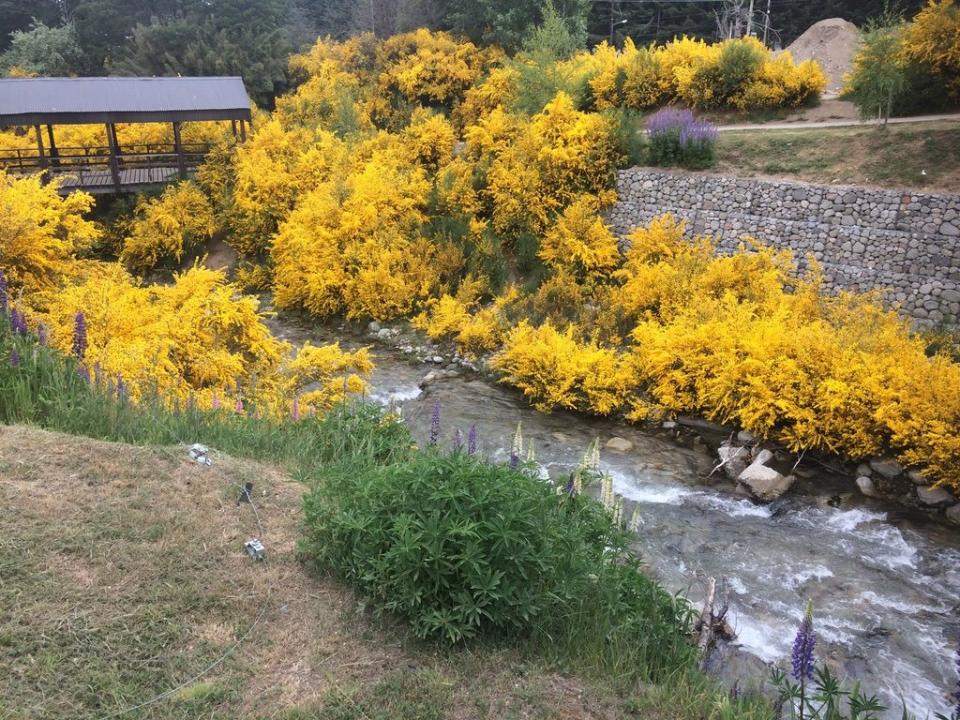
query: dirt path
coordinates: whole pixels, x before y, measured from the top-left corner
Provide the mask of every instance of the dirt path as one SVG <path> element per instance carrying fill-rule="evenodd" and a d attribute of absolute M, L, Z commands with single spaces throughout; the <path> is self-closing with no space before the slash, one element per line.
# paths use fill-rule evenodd
<path fill-rule="evenodd" d="M 822 120 L 810 121 L 798 119 L 791 121 L 760 123 L 744 123 L 719 126 L 719 132 L 730 132 L 743 131 L 760 132 L 790 130 L 811 130 L 833 128 L 856 127 L 868 127 L 882 125 L 882 120 L 871 120 L 865 121 L 857 119 Z M 893 125 L 947 121 L 955 121 L 960 123 L 960 113 L 948 113 L 905 117 L 890 118 L 888 124 Z"/>

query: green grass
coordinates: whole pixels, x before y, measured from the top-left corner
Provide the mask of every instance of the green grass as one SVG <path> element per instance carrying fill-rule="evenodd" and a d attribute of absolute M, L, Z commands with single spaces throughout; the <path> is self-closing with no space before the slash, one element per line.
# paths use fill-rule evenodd
<path fill-rule="evenodd" d="M 813 182 L 875 185 L 887 187 L 912 187 L 957 192 L 960 188 L 960 129 L 955 122 L 892 125 L 884 128 L 834 128 L 810 130 L 736 131 L 720 133 L 716 148 L 717 162 L 712 171 L 737 175 L 764 175 L 785 176 Z"/>
<path fill-rule="evenodd" d="M 18 510 L 0 525 L 0 597 L 6 614 L 0 622 L 0 658 L 11 670 L 0 681 L 0 718 L 99 717 L 172 687 L 215 658 L 250 626 L 251 598 L 263 593 L 262 580 L 235 546 L 250 527 L 230 536 L 240 517 L 210 515 L 211 504 L 233 514 L 236 486 L 249 477 L 271 498 L 277 490 L 261 469 L 244 470 L 228 459 L 204 469 L 184 459 L 182 444 L 200 441 L 234 457 L 266 460 L 305 482 L 315 482 L 331 465 L 359 472 L 425 456 L 413 451 L 407 430 L 371 407 L 344 406 L 322 418 L 283 423 L 220 412 L 172 407 L 153 397 L 135 405 L 117 398 L 114 388 L 81 378 L 76 362 L 36 343 L 33 337 L 11 337 L 5 318 L 0 318 L 0 423 L 33 426 L 129 445 L 68 447 L 51 435 L 44 445 L 30 438 L 30 463 L 0 454 L 0 473 L 18 484 L 6 486 L 5 504 Z M 276 682 L 283 682 L 287 656 L 299 653 L 287 636 L 272 637 L 286 625 L 298 644 L 321 645 L 331 634 L 341 638 L 329 671 L 336 676 L 319 701 L 273 700 L 269 716 L 314 718 L 580 717 L 585 692 L 601 717 L 614 717 L 635 706 L 646 717 L 722 719 L 726 693 L 693 669 L 694 652 L 670 655 L 651 686 L 633 681 L 655 679 L 645 669 L 657 647 L 643 647 L 643 624 L 623 634 L 631 619 L 629 603 L 619 615 L 598 589 L 591 603 L 526 643 L 522 637 L 478 638 L 457 649 L 420 641 L 395 621 L 372 625 L 367 612 L 337 614 L 343 600 L 324 604 L 311 598 L 326 581 L 304 577 L 291 549 L 299 517 L 299 490 L 282 505 L 264 501 L 266 512 L 282 520 L 290 548 L 275 567 L 283 607 L 301 605 L 299 613 L 286 617 L 276 609 L 262 635 L 243 653 L 268 653 L 268 658 L 238 656 L 162 703 L 126 717 L 142 718 L 261 717 L 263 708 L 246 704 L 258 672 L 277 665 Z M 760 700 L 737 701 L 738 718 L 769 717 L 769 708 Z M 681 717 L 671 700 L 676 677 L 676 692 L 692 699 Z M 378 665 L 365 656 L 382 657 L 382 647 L 402 648 L 387 653 L 394 661 Z M 323 592 L 342 598 L 344 587 L 331 585 Z M 354 663 L 337 659 L 352 652 L 366 655 Z M 352 676 L 353 665 L 372 666 L 372 670 Z M 557 689 L 572 682 L 577 692 Z M 21 362 L 10 363 L 14 346 Z"/>

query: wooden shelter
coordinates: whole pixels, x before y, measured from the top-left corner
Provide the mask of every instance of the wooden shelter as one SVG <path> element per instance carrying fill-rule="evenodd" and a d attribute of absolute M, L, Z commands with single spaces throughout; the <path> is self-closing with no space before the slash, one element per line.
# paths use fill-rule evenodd
<path fill-rule="evenodd" d="M 181 139 L 181 126 L 183 122 L 230 121 L 235 136 L 244 141 L 251 118 L 251 103 L 240 77 L 95 77 L 91 78 L 22 78 L 0 79 L 0 127 L 33 127 L 37 152 L 0 149 L 0 166 L 10 172 L 42 172 L 48 175 L 64 175 L 63 190 L 82 189 L 93 192 L 132 192 L 176 177 L 186 177 L 189 168 L 197 166 L 209 148 L 201 144 L 187 145 Z M 121 147 L 116 129 L 117 123 L 171 123 L 173 143 L 168 146 Z M 87 148 L 57 148 L 54 126 L 67 124 L 105 125 L 107 146 Z"/>

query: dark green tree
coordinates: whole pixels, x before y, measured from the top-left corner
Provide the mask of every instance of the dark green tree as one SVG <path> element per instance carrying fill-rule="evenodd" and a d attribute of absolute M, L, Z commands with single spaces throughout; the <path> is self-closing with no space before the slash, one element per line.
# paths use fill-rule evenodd
<path fill-rule="evenodd" d="M 0 54 L 0 74 L 6 74 L 15 68 L 32 75 L 55 76 L 64 76 L 76 73 L 82 67 L 83 57 L 73 26 L 69 24 L 52 27 L 38 21 L 27 31 L 14 31 L 11 35 L 11 42 L 7 50 Z"/>
<path fill-rule="evenodd" d="M 133 38 L 114 59 L 107 60 L 110 72 L 128 75 L 239 75 L 243 77 L 249 93 L 258 104 L 270 106 L 275 95 L 285 89 L 287 57 L 298 48 L 297 33 L 291 21 L 296 18 L 295 9 L 287 0 L 215 0 L 184 14 L 165 18 L 157 18 L 133 28 Z"/>

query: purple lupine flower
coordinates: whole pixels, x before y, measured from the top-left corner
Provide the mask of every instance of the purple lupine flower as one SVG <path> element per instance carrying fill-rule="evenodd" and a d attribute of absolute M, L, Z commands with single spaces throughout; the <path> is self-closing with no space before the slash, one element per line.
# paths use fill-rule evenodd
<path fill-rule="evenodd" d="M 467 444 L 467 455 L 474 455 L 477 451 L 477 445 L 478 435 L 476 425 L 471 425 L 468 431 Z"/>
<path fill-rule="evenodd" d="M 10 357 L 9 361 L 11 366 L 15 367 L 19 367 L 20 363 L 20 357 L 16 347 L 11 349 Z"/>
<path fill-rule="evenodd" d="M 463 449 L 464 441 L 463 435 L 460 429 L 458 428 L 454 430 L 453 440 L 453 444 L 454 450 L 458 452 Z"/>
<path fill-rule="evenodd" d="M 74 356 L 81 360 L 84 358 L 87 347 L 87 328 L 84 313 L 81 311 L 76 313 L 74 325 L 74 329 L 72 347 L 72 352 Z"/>
<path fill-rule="evenodd" d="M 97 360 L 94 365 L 94 381 L 96 386 L 99 387 L 103 384 L 103 373 L 101 364 L 99 360 Z"/>
<path fill-rule="evenodd" d="M 10 309 L 11 329 L 14 334 L 19 334 L 23 336 L 26 336 L 28 332 L 25 315 L 15 309 Z"/>
<path fill-rule="evenodd" d="M 235 405 L 235 409 L 234 407 L 236 413 L 241 414 L 244 412 L 244 407 L 243 403 L 242 398 L 238 396 Z"/>
<path fill-rule="evenodd" d="M 121 403 L 125 401 L 127 397 L 127 388 L 122 376 L 122 374 L 118 374 L 117 378 L 116 393 L 117 398 Z"/>
<path fill-rule="evenodd" d="M 38 344 L 41 346 L 46 346 L 48 343 L 48 330 L 45 324 L 42 322 L 38 324 L 37 332 Z"/>
<path fill-rule="evenodd" d="M 301 415 L 300 411 L 299 396 L 295 396 L 293 400 L 291 411 L 291 417 L 294 423 L 300 420 Z"/>
<path fill-rule="evenodd" d="M 218 394 L 214 392 L 211 405 L 212 410 L 219 410 L 221 406 L 221 402 Z"/>
<path fill-rule="evenodd" d="M 816 641 L 816 636 L 813 626 L 813 606 L 812 601 L 808 601 L 803 619 L 798 629 L 792 649 L 792 673 L 795 680 L 812 680 L 814 667 L 814 652 Z"/>
<path fill-rule="evenodd" d="M 81 365 L 78 370 L 78 375 L 86 384 L 90 385 L 90 375 L 88 370 L 85 365 Z"/>
<path fill-rule="evenodd" d="M 440 435 L 441 428 L 440 424 L 441 414 L 440 402 L 435 402 L 432 407 L 431 417 L 430 438 L 430 445 L 437 445 Z"/>
<path fill-rule="evenodd" d="M 2 270 L 0 270 L 0 312 L 5 313 L 7 312 L 9 300 L 9 293 L 6 278 Z"/>
<path fill-rule="evenodd" d="M 646 124 L 648 135 L 652 138 L 665 137 L 675 134 L 680 146 L 684 148 L 690 145 L 708 145 L 713 143 L 717 136 L 717 128 L 712 123 L 696 119 L 690 110 L 667 107 L 658 111 L 649 117 Z"/>

